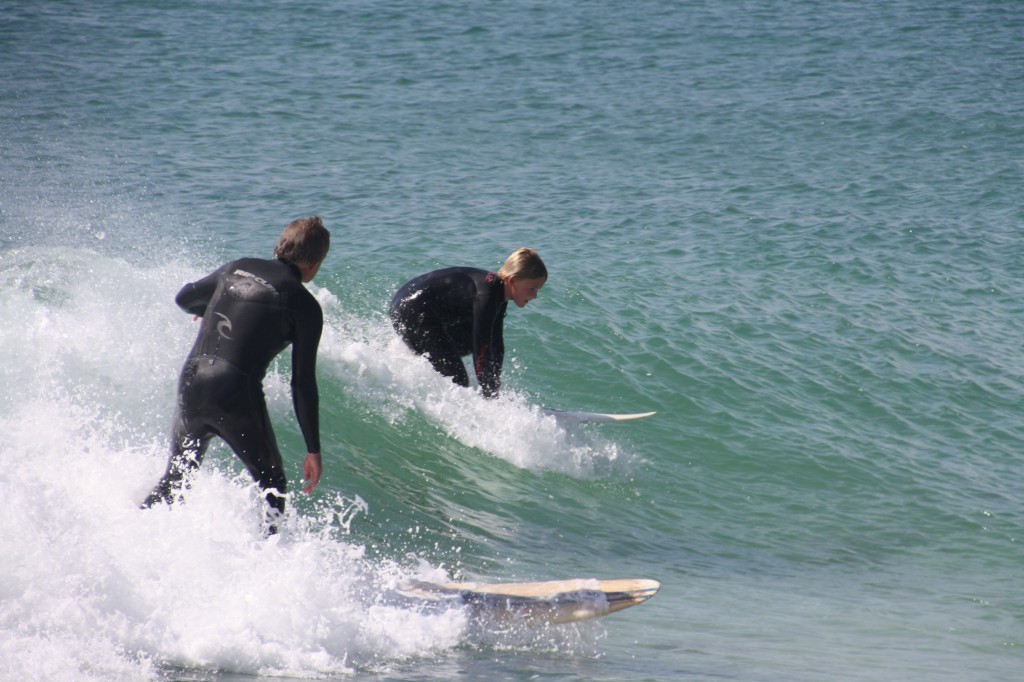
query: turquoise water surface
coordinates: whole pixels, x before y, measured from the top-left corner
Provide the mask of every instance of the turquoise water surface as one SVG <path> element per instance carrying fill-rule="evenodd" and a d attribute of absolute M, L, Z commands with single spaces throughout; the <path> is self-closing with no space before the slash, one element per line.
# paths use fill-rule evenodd
<path fill-rule="evenodd" d="M 0 2 L 0 375 L 1 489 L 0 680 L 779 680 L 1018 680 L 1024 667 L 1024 484 L 1021 479 L 1024 310 L 1024 4 L 1013 2 L 679 2 L 161 2 Z M 136 507 L 163 469 L 177 374 L 196 327 L 172 302 L 178 288 L 235 256 L 268 256 L 286 222 L 317 213 L 333 232 L 332 253 L 312 287 L 326 314 L 319 361 L 325 477 L 314 495 L 295 495 L 282 535 L 263 540 L 256 492 L 228 449 L 214 448 L 184 506 L 142 514 Z M 384 309 L 395 288 L 415 274 L 454 264 L 496 269 L 514 248 L 537 247 L 552 274 L 539 299 L 507 316 L 504 394 L 497 402 L 448 384 L 394 340 Z M 462 610 L 417 610 L 388 596 L 400 579 L 540 580 L 575 577 L 655 577 L 664 586 L 648 604 L 596 621 L 564 626 L 479 622 Z M 290 407 L 288 358 L 280 358 L 264 385 L 293 484 L 301 478 L 302 441 Z M 540 414 L 537 407 L 658 414 L 630 424 L 566 426 Z"/>

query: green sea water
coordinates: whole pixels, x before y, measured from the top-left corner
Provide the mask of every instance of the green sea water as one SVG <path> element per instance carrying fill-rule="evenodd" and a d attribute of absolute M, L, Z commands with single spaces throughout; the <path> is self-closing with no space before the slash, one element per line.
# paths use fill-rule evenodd
<path fill-rule="evenodd" d="M 700 2 L 75 2 L 0 2 L 0 347 L 2 454 L 0 532 L 0 679 L 79 680 L 1018 680 L 1023 662 L 1024 486 L 1020 475 L 1024 274 L 1024 5 L 1013 2 Z M 268 254 L 287 221 L 314 213 L 332 229 L 332 254 L 312 286 L 327 319 L 319 366 L 326 477 L 312 496 L 296 495 L 287 529 L 275 543 L 262 541 L 253 489 L 226 448 L 215 448 L 185 508 L 145 515 L 134 508 L 163 468 L 175 379 L 196 328 L 172 303 L 177 288 L 233 257 Z M 552 274 L 539 299 L 507 315 L 504 396 L 495 403 L 450 386 L 397 344 L 384 315 L 390 294 L 412 275 L 455 264 L 496 269 L 515 247 L 537 247 Z M 495 580 L 644 576 L 663 582 L 651 602 L 599 621 L 563 627 L 484 627 L 459 611 L 437 614 L 399 607 L 378 596 L 406 576 Z M 280 359 L 264 385 L 293 483 L 300 479 L 302 441 L 290 410 L 287 358 Z M 541 416 L 536 407 L 658 414 L 641 422 L 568 427 Z"/>

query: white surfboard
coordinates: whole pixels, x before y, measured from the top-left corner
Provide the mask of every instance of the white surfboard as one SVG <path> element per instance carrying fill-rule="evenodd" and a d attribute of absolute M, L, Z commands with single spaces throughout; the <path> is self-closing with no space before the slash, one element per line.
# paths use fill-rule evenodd
<path fill-rule="evenodd" d="M 657 413 L 655 411 L 636 413 L 607 413 L 561 410 L 550 408 L 541 408 L 541 413 L 547 416 L 552 416 L 560 422 L 577 423 L 600 423 L 630 421 L 649 417 Z"/>
<path fill-rule="evenodd" d="M 566 580 L 520 583 L 491 583 L 469 582 L 436 583 L 414 580 L 403 583 L 398 588 L 399 593 L 406 597 L 434 604 L 468 606 L 479 615 L 502 615 L 541 620 L 551 623 L 567 623 L 604 616 L 644 602 L 654 596 L 660 587 L 659 581 L 647 579 L 570 579 Z"/>

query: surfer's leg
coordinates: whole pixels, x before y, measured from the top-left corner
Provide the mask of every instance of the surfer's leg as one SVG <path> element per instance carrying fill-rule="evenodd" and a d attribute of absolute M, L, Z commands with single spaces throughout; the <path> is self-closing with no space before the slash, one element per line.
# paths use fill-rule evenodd
<path fill-rule="evenodd" d="M 469 378 L 462 358 L 454 351 L 450 349 L 442 347 L 427 351 L 425 355 L 436 371 L 445 376 L 451 378 L 455 384 L 465 387 L 469 387 Z"/>
<path fill-rule="evenodd" d="M 212 436 L 207 430 L 191 429 L 179 411 L 175 419 L 172 435 L 170 455 L 165 473 L 142 504 L 140 508 L 149 508 L 159 503 L 173 504 L 187 485 L 190 474 L 199 468 Z"/>
<path fill-rule="evenodd" d="M 401 308 L 392 307 L 390 312 L 393 326 L 395 330 L 409 348 L 419 355 L 425 356 L 437 372 L 452 379 L 454 383 L 465 387 L 469 387 L 469 377 L 457 347 L 443 326 L 431 320 L 426 316 L 405 313 Z"/>
<path fill-rule="evenodd" d="M 285 509 L 287 482 L 282 460 L 265 402 L 259 394 L 250 396 L 230 414 L 223 417 L 218 427 L 218 435 L 225 440 L 243 463 L 247 470 L 263 492 L 272 517 L 282 515 Z M 270 527 L 270 532 L 277 532 L 273 522 Z"/>
<path fill-rule="evenodd" d="M 455 343 L 444 328 L 440 325 L 432 325 L 424 322 L 413 332 L 407 331 L 403 337 L 408 345 L 418 354 L 426 357 L 436 371 L 442 375 L 451 378 L 455 384 L 465 387 L 469 387 L 469 378 L 463 361 Z"/>

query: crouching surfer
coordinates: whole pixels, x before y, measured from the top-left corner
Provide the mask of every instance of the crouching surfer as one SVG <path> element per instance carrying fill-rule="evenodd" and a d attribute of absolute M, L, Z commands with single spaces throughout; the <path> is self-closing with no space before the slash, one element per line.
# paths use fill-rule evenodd
<path fill-rule="evenodd" d="M 393 296 L 389 309 L 393 326 L 408 347 L 418 354 L 426 356 L 436 371 L 462 386 L 469 387 L 469 377 L 461 357 L 471 355 L 474 371 L 483 395 L 488 398 L 498 396 L 504 353 L 503 326 L 509 300 L 521 308 L 536 298 L 547 279 L 547 269 L 535 250 L 521 247 L 511 254 L 497 273 L 469 267 L 452 267 L 423 274 L 405 283 Z"/>

